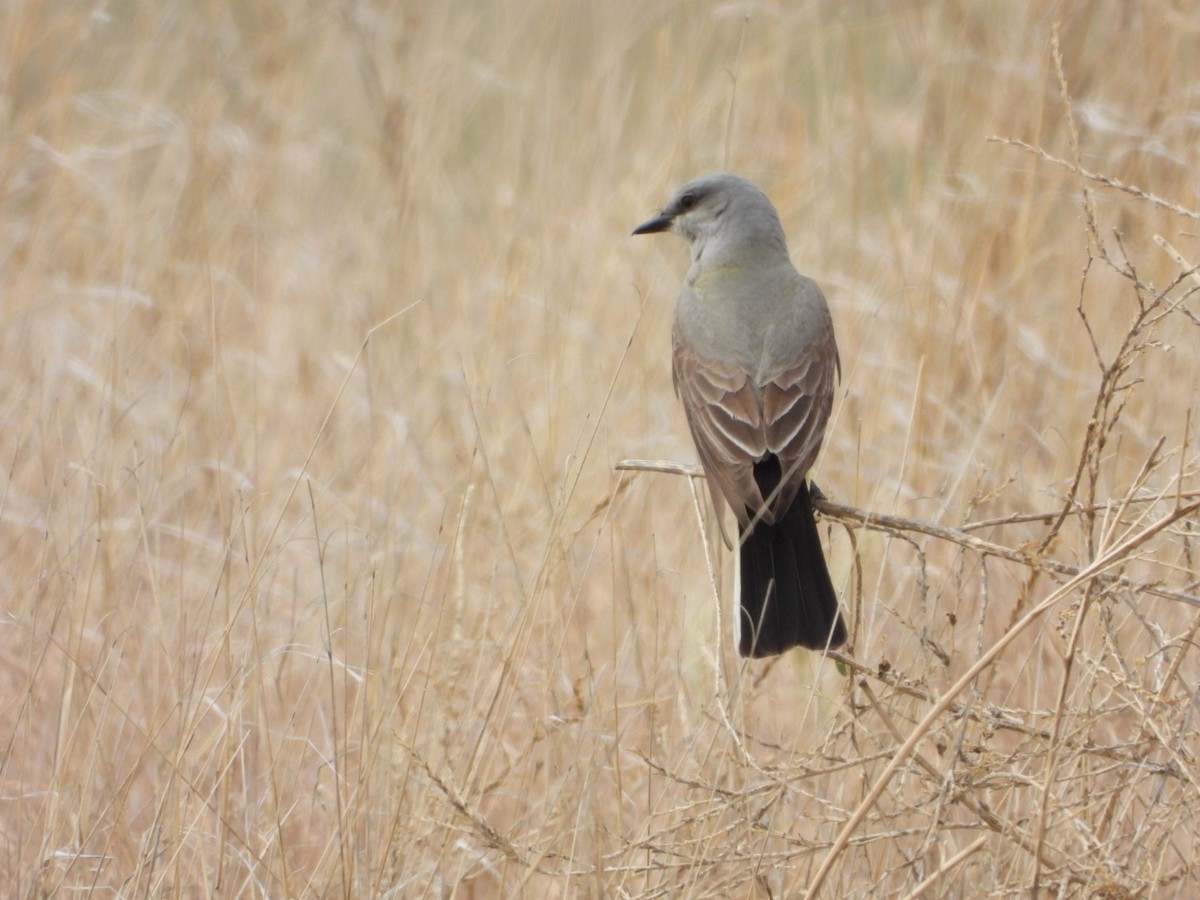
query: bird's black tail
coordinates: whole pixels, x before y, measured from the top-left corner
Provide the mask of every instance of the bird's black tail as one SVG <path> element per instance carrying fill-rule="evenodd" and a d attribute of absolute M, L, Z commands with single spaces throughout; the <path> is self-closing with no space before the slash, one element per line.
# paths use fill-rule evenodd
<path fill-rule="evenodd" d="M 764 657 L 778 654 L 797 646 L 815 649 L 841 646 L 846 640 L 846 631 L 823 553 L 813 511 L 809 487 L 806 480 L 801 486 L 790 508 L 781 520 L 771 524 L 760 521 L 752 525 L 749 535 L 740 528 L 741 609 L 740 652 L 743 657 Z"/>

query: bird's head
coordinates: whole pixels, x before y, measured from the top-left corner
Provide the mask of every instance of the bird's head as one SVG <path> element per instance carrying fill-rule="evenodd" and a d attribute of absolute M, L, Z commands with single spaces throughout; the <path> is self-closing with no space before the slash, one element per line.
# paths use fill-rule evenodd
<path fill-rule="evenodd" d="M 786 250 L 782 227 L 775 209 L 764 193 L 745 178 L 728 173 L 717 173 L 694 179 L 678 189 L 661 209 L 660 213 L 637 227 L 631 234 L 638 235 L 670 231 L 679 235 L 690 243 L 694 259 L 699 259 L 709 245 L 721 241 L 728 249 L 735 245 L 747 243 L 754 246 L 775 245 Z"/>

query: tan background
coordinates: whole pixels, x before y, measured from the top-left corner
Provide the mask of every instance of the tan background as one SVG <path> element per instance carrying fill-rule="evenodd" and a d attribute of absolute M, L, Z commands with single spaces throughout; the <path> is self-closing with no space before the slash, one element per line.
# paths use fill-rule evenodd
<path fill-rule="evenodd" d="M 899 746 L 952 683 L 1064 578 L 920 534 L 822 526 L 854 629 L 850 651 L 874 676 L 805 654 L 742 667 L 718 628 L 702 533 L 686 478 L 614 469 L 623 459 L 695 460 L 669 381 L 669 319 L 686 260 L 681 242 L 628 236 L 682 180 L 726 167 L 757 181 L 778 205 L 797 266 L 825 286 L 839 335 L 844 377 L 816 479 L 835 502 L 946 526 L 1059 511 L 1070 496 L 1085 513 L 974 529 L 973 536 L 1085 566 L 1132 525 L 1157 522 L 1176 501 L 1097 507 L 1127 495 L 1195 490 L 1200 335 L 1189 281 L 1155 301 L 1181 270 L 1153 236 L 1200 260 L 1199 222 L 991 137 L 1019 140 L 1193 210 L 1199 208 L 1200 12 L 1188 3 L 413 3 L 13 2 L 0 6 L 0 676 L 0 865 L 22 894 L 158 896 L 794 896 L 829 859 L 826 897 L 903 896 L 929 878 L 928 896 L 989 896 L 1039 887 L 1068 896 L 1187 896 L 1196 886 L 1196 608 L 1140 589 L 1072 593 L 1014 639 L 944 713 L 835 856 L 830 846 Z M 1195 595 L 1194 515 L 1149 539 L 1125 574 Z M 1052 61 L 1056 21 L 1070 108 Z M 1159 440 L 1161 465 L 1137 477 Z"/>

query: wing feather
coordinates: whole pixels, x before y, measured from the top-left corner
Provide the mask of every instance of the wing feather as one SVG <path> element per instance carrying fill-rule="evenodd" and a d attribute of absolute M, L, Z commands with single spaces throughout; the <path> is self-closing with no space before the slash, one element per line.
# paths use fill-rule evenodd
<path fill-rule="evenodd" d="M 817 458 L 832 405 L 838 358 L 830 323 L 815 334 L 784 365 L 766 374 L 759 383 L 739 362 L 704 357 L 682 340 L 677 326 L 673 335 L 673 380 L 684 409 L 697 452 L 710 481 L 714 502 L 727 501 L 744 526 L 760 510 L 766 521 L 774 521 L 789 508 L 802 481 Z M 763 498 L 754 477 L 754 464 L 772 453 L 779 457 L 784 476 L 775 498 Z M 761 510 L 766 499 L 770 499 L 768 510 Z"/>

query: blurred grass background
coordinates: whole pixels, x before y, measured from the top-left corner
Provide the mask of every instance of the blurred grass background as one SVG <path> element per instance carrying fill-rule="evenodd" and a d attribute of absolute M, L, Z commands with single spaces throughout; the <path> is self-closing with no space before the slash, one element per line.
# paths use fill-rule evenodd
<path fill-rule="evenodd" d="M 1057 511 L 1081 463 L 1101 375 L 1145 299 L 1180 273 L 1154 235 L 1200 259 L 1195 218 L 1091 182 L 1096 231 L 1089 235 L 1081 176 L 991 136 L 1019 140 L 1195 211 L 1200 130 L 1200 10 L 1185 2 L 636 3 L 152 3 L 15 0 L 0 7 L 0 594 L 4 599 L 0 649 L 0 864 L 18 896 L 791 896 L 804 889 L 840 828 L 929 702 L 808 654 L 742 667 L 718 627 L 700 527 L 685 479 L 614 469 L 625 458 L 695 459 L 669 380 L 669 322 L 686 263 L 682 244 L 628 237 L 679 182 L 725 168 L 754 179 L 778 205 L 798 268 L 824 285 L 838 330 L 844 377 L 816 480 L 835 502 L 947 525 Z M 1016 730 L 950 715 L 922 748 L 934 769 L 906 768 L 833 866 L 826 896 L 904 896 L 929 878 L 928 896 L 991 896 L 1041 887 L 1050 896 L 1188 896 L 1197 886 L 1194 608 L 1140 593 L 1129 603 L 1105 598 L 1071 670 L 1053 619 L 1024 634 L 961 700 L 1024 723 Z M 1025 567 L 981 559 L 951 543 L 829 526 L 831 562 L 855 624 L 851 655 L 936 697 L 1053 584 Z M 1177 311 L 1163 317 L 1122 384 L 1120 419 L 1093 457 L 1095 500 L 1124 497 L 1160 438 L 1171 463 L 1153 471 L 1144 490 L 1196 490 L 1197 327 Z M 1128 574 L 1195 594 L 1194 519 L 1144 547 Z M 1097 521 L 1070 518 L 1045 552 L 1080 566 L 1096 554 Z M 983 528 L 979 535 L 1015 548 L 1043 540 L 1045 520 Z M 1100 260 L 1098 238 L 1134 263 L 1141 288 Z M 1065 105 L 1051 48 L 1056 23 L 1071 105 Z M 728 609 L 729 560 L 717 552 Z"/>

